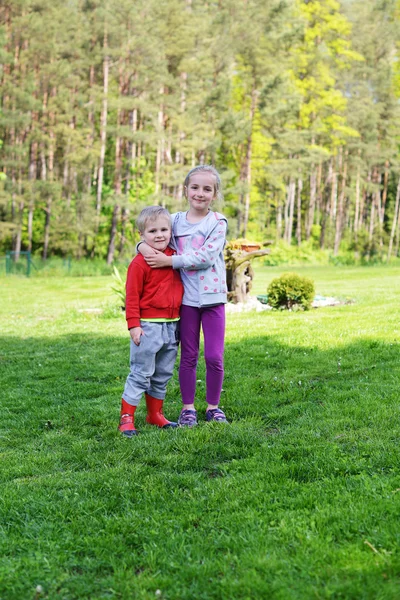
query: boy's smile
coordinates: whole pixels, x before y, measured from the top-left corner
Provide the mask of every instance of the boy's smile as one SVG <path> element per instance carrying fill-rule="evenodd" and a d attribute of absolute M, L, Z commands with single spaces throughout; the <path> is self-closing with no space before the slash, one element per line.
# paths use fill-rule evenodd
<path fill-rule="evenodd" d="M 147 222 L 141 237 L 143 241 L 156 250 L 163 251 L 167 248 L 171 238 L 171 225 L 169 219 L 163 216 L 160 216 L 155 219 Z"/>

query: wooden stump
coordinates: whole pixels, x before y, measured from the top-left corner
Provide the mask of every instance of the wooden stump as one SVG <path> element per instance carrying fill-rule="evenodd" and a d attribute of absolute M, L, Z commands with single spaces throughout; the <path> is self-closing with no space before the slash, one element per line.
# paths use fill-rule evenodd
<path fill-rule="evenodd" d="M 245 302 L 252 286 L 252 281 L 254 277 L 254 271 L 250 262 L 255 258 L 269 254 L 269 249 L 260 249 L 248 252 L 240 248 L 231 247 L 228 243 L 225 253 L 225 259 L 227 274 L 227 278 L 228 300 L 234 303 Z"/>

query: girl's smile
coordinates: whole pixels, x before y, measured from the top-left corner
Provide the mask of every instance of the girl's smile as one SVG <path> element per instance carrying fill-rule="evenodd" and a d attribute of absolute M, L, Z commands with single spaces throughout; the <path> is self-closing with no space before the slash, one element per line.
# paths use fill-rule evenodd
<path fill-rule="evenodd" d="M 215 177 L 212 173 L 204 171 L 200 171 L 191 175 L 188 187 L 186 188 L 186 192 L 190 207 L 189 214 L 205 216 L 208 212 L 210 204 L 215 197 L 216 182 Z"/>

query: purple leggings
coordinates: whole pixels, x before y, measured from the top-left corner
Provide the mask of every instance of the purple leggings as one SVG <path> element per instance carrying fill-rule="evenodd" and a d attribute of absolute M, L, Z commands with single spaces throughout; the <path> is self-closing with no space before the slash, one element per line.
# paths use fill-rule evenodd
<path fill-rule="evenodd" d="M 223 356 L 224 352 L 225 317 L 225 308 L 224 303 L 216 306 L 200 308 L 182 305 L 180 313 L 181 358 L 179 370 L 179 379 L 183 404 L 193 404 L 195 399 L 196 379 L 196 370 L 199 354 L 200 326 L 202 326 L 204 338 L 204 353 L 206 365 L 206 399 L 207 403 L 215 405 L 219 404 L 224 374 Z"/>

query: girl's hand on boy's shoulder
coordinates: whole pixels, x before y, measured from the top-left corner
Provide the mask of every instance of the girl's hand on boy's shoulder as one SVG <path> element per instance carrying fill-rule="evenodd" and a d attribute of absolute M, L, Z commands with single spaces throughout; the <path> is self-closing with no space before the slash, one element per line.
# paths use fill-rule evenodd
<path fill-rule="evenodd" d="M 145 335 L 141 327 L 135 327 L 130 329 L 130 334 L 131 338 L 135 345 L 139 346 L 140 344 L 140 339 L 142 335 Z"/>
<path fill-rule="evenodd" d="M 150 246 L 145 242 L 141 242 L 137 247 L 137 250 L 144 258 L 158 254 L 163 254 L 163 253 Z"/>
<path fill-rule="evenodd" d="M 161 252 L 157 254 L 149 256 L 144 256 L 144 258 L 146 262 L 150 267 L 155 268 L 160 268 L 172 266 L 172 256 L 169 256 Z"/>

